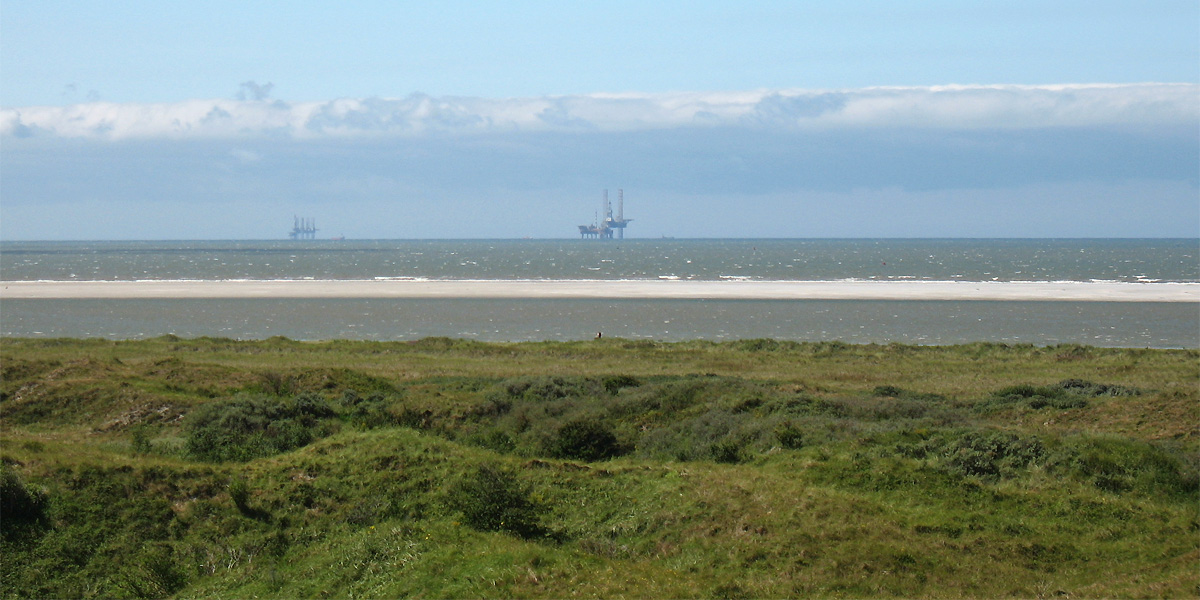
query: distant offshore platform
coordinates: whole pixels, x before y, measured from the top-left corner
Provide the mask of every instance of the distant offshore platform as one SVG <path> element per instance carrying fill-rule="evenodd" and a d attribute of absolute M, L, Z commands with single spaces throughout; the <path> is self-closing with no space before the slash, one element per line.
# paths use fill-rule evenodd
<path fill-rule="evenodd" d="M 598 219 L 592 225 L 578 225 L 581 239 L 613 239 L 615 229 L 617 239 L 623 239 L 626 226 L 633 219 L 625 219 L 623 215 L 623 190 L 618 190 L 617 214 L 614 218 L 612 207 L 608 197 L 608 189 L 603 192 L 602 208 L 603 220 Z"/>
<path fill-rule="evenodd" d="M 302 218 L 294 216 L 294 224 L 293 228 L 289 233 L 289 238 L 293 240 L 304 239 L 310 240 L 315 239 L 315 235 L 318 230 L 315 226 L 315 219 L 311 218 Z"/>

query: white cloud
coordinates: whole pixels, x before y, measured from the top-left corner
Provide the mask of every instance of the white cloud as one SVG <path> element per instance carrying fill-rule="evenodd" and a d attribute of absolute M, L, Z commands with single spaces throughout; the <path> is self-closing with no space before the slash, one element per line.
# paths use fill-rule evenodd
<path fill-rule="evenodd" d="M 267 101 L 263 92 L 258 100 L 196 100 L 166 104 L 121 104 L 97 102 L 59 107 L 0 108 L 0 135 L 16 137 L 46 136 L 108 140 L 143 139 L 333 138 L 519 132 L 632 131 L 696 127 L 726 127 L 805 130 L 893 127 L 947 129 L 1023 129 L 1053 127 L 1149 127 L 1195 125 L 1200 119 L 1200 85 L 1148 83 L 1144 84 L 1012 85 L 861 88 L 845 90 L 774 90 L 656 94 L 600 94 L 497 99 L 414 95 L 397 99 L 371 98 L 308 102 Z"/>
<path fill-rule="evenodd" d="M 301 103 L 278 100 L 199 100 L 169 104 L 90 103 L 70 106 L 0 109 L 4 184 L 0 190 L 0 238 L 57 239 L 80 237 L 276 237 L 293 214 L 309 214 L 350 237 L 490 237 L 570 235 L 594 213 L 594 193 L 605 187 L 625 189 L 640 236 L 676 235 L 1129 236 L 1195 236 L 1200 153 L 1200 86 L 1192 84 L 967 86 L 653 94 L 603 94 L 526 98 L 438 98 L 419 94 L 397 99 L 365 98 Z"/>

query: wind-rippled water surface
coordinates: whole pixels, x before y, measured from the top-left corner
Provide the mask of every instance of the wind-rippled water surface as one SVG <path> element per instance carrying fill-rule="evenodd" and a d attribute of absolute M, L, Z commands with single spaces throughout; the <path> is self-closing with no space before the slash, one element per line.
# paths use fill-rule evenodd
<path fill-rule="evenodd" d="M 1200 281 L 1200 251 L 1197 240 L 1170 239 L 1162 240 L 653 240 L 369 241 L 9 242 L 0 244 L 0 279 L 9 280 L 263 279 L 363 279 L 386 278 L 469 279 L 682 279 L 837 280 L 1090 281 L 1161 282 Z"/>
<path fill-rule="evenodd" d="M 717 341 L 755 338 L 862 343 L 958 344 L 978 341 L 1046 345 L 1067 343 L 1114 347 L 1200 348 L 1196 305 L 1185 303 L 932 301 L 617 300 L 529 299 L 261 299 L 99 300 L 6 300 L 0 335 L 27 337 L 100 337 L 112 339 L 136 339 L 166 334 L 257 339 L 280 335 L 295 339 L 413 340 L 435 336 L 497 341 L 575 340 L 592 338 L 599 330 L 607 338 L 648 339 L 666 341 L 705 339 Z"/>
<path fill-rule="evenodd" d="M 98 337 L 130 339 L 164 335 L 262 338 L 278 335 L 299 339 L 401 340 L 445 336 L 497 341 L 587 339 L 602 331 L 606 337 L 655 340 L 775 338 L 808 341 L 887 342 L 944 344 L 980 341 L 1045 345 L 1067 343 L 1125 347 L 1200 347 L 1200 308 L 1195 303 L 910 301 L 787 301 L 492 299 L 328 299 L 4 300 L 0 316 L 0 335 L 8 337 Z M 658 279 L 1028 281 L 1200 282 L 1200 241 L 1187 240 L 638 240 L 386 241 L 0 242 L 0 280 L 130 280 L 327 279 L 654 280 Z"/>

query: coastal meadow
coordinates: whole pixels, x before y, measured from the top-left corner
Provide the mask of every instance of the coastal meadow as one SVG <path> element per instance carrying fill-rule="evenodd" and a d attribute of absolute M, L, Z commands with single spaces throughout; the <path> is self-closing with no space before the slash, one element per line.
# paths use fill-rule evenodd
<path fill-rule="evenodd" d="M 783 597 L 1182 597 L 1200 592 L 1200 440 L 1196 408 L 1200 394 L 1200 351 L 990 344 L 943 346 L 787 342 L 771 339 L 671 343 L 611 338 L 582 342 L 488 343 L 442 337 L 403 342 L 188 339 L 166 336 L 142 341 L 0 338 L 1 552 L 3 597 Z"/>

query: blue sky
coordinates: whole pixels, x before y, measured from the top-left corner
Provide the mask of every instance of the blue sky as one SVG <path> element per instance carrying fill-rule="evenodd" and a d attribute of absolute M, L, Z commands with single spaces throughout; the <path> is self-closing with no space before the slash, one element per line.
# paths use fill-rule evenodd
<path fill-rule="evenodd" d="M 1200 4 L 1193 0 L 1125 2 L 353 2 L 340 5 L 310 2 L 7 2 L 0 9 L 0 239 L 279 238 L 295 213 L 316 217 L 323 231 L 353 237 L 567 237 L 593 216 L 602 189 L 625 188 L 630 237 L 745 237 L 1200 236 L 1197 172 L 1200 154 Z"/>

